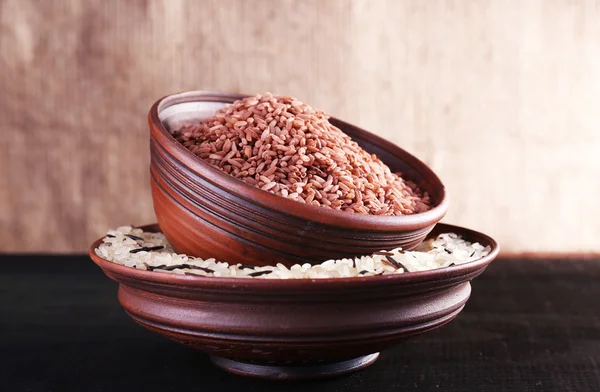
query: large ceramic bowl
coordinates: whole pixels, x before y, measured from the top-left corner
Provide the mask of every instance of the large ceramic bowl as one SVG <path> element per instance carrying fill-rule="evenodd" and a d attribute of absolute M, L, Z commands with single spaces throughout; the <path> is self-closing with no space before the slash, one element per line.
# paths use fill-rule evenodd
<path fill-rule="evenodd" d="M 189 92 L 163 98 L 154 104 L 149 113 L 149 123 L 151 134 L 151 185 L 155 212 L 161 229 L 176 251 L 205 258 L 217 254 L 224 260 L 259 265 L 275 260 L 288 265 L 300 262 L 316 263 L 334 257 L 368 254 L 378 250 L 400 247 L 410 249 L 416 247 L 446 212 L 448 203 L 444 187 L 438 177 L 423 163 L 397 146 L 361 129 L 336 119 L 331 119 L 332 123 L 342 129 L 368 151 L 377 154 L 393 171 L 402 172 L 403 176 L 415 182 L 430 194 L 434 207 L 427 212 L 403 216 L 377 216 L 344 212 L 303 204 L 274 195 L 234 178 L 204 162 L 175 140 L 169 131 L 188 121 L 206 119 L 224 105 L 242 97 L 238 95 L 203 92 Z"/>
<path fill-rule="evenodd" d="M 189 276 L 139 270 L 110 262 L 98 257 L 94 251 L 102 240 L 95 241 L 90 250 L 91 259 L 111 278 L 119 283 L 119 300 L 131 317 L 141 325 L 176 341 L 210 354 L 217 365 L 235 373 L 272 378 L 308 378 L 343 373 L 361 368 L 375 361 L 379 351 L 397 344 L 408 337 L 434 329 L 452 320 L 463 308 L 471 293 L 470 280 L 481 274 L 498 253 L 498 244 L 491 238 L 475 231 L 439 223 L 431 233 L 456 232 L 468 240 L 491 246 L 491 253 L 477 261 L 437 270 L 382 276 L 333 279 L 310 279 L 288 280 Z M 148 231 L 159 230 L 155 225 L 143 228 Z"/>

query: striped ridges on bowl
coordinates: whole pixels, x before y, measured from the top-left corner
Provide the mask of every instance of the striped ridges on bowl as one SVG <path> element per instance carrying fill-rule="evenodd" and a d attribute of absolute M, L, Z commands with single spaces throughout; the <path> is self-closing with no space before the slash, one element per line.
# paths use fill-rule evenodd
<path fill-rule="evenodd" d="M 332 123 L 354 139 L 363 149 L 375 154 L 394 171 L 402 172 L 404 177 L 414 182 L 431 196 L 432 208 L 424 213 L 401 216 L 377 216 L 354 213 L 346 213 L 322 207 L 311 206 L 276 196 L 231 177 L 201 160 L 173 138 L 168 131 L 191 119 L 201 120 L 208 117 L 220 107 L 242 97 L 237 95 L 200 92 L 190 92 L 167 97 L 158 101 L 150 110 L 149 119 L 151 134 L 151 184 L 155 212 L 162 231 L 177 252 L 203 257 L 219 254 L 222 260 L 258 265 L 279 262 L 287 265 L 303 262 L 316 263 L 329 259 L 373 253 L 378 250 L 397 248 L 411 249 L 417 246 L 446 212 L 448 203 L 442 182 L 426 165 L 399 147 L 361 129 L 336 119 L 331 119 Z"/>
<path fill-rule="evenodd" d="M 347 360 L 389 348 L 411 336 L 437 328 L 456 317 L 467 301 L 471 292 L 469 281 L 481 274 L 497 255 L 499 250 L 498 244 L 487 235 L 463 228 L 438 223 L 431 233 L 431 237 L 444 233 L 456 233 L 466 240 L 490 247 L 490 253 L 478 260 L 450 267 L 417 272 L 377 276 L 319 279 L 265 279 L 195 276 L 148 271 L 121 265 L 101 258 L 95 251 L 103 241 L 99 239 L 90 246 L 89 256 L 111 278 L 119 283 L 119 299 L 128 314 L 144 327 L 175 340 L 213 355 L 249 362 L 258 361 L 286 365 L 290 362 Z M 158 231 L 156 225 L 141 227 L 145 231 Z M 222 255 L 214 254 L 215 259 L 222 259 Z"/>

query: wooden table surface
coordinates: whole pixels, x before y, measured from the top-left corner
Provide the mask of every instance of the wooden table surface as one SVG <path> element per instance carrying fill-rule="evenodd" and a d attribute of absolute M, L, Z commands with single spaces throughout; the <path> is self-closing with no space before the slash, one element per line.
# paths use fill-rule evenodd
<path fill-rule="evenodd" d="M 373 366 L 357 373 L 335 379 L 300 383 L 258 381 L 230 375 L 214 367 L 206 356 L 147 331 L 130 320 L 117 301 L 115 283 L 110 280 L 85 256 L 18 256 L 2 255 L 0 262 L 0 390 L 5 391 L 223 391 L 407 391 L 536 391 L 585 392 L 600 391 L 600 284 L 600 259 L 564 260 L 533 260 L 499 259 L 481 276 L 474 281 L 472 296 L 463 312 L 454 321 L 438 330 L 414 338 L 399 346 L 383 352 L 379 360 Z"/>

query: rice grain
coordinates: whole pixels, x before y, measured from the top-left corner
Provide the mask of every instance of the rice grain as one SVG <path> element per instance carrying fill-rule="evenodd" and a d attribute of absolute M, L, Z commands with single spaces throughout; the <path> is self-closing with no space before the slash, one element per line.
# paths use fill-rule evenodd
<path fill-rule="evenodd" d="M 173 136 L 192 152 L 213 166 L 245 182 L 277 195 L 309 204 L 322 206 L 352 213 L 380 215 L 402 215 L 422 212 L 431 208 L 429 195 L 412 182 L 404 180 L 399 173 L 394 173 L 376 156 L 365 151 L 347 135 L 329 122 L 329 118 L 322 110 L 316 110 L 292 97 L 286 96 L 276 96 L 268 93 L 239 100 L 218 111 L 209 119 L 200 123 L 186 125 L 173 132 Z"/>
<path fill-rule="evenodd" d="M 454 233 L 446 233 L 424 242 L 414 251 L 404 251 L 400 248 L 375 252 L 371 255 L 325 261 L 320 264 L 296 264 L 288 268 L 278 262 L 275 266 L 265 266 L 259 267 L 219 262 L 213 258 L 203 259 L 175 253 L 162 233 L 145 232 L 141 229 L 128 226 L 124 226 L 109 231 L 95 252 L 99 257 L 118 264 L 143 270 L 168 273 L 221 277 L 281 279 L 326 278 L 335 278 L 400 274 L 442 268 L 446 268 L 480 259 L 490 253 L 491 248 L 477 243 L 470 243 Z M 135 240 L 130 237 L 140 238 Z"/>

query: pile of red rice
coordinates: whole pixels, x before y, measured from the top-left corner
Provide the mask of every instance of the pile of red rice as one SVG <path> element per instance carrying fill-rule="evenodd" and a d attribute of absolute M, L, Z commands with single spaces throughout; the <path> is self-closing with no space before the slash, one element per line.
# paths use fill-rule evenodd
<path fill-rule="evenodd" d="M 348 212 L 379 215 L 402 215 L 422 212 L 431 208 L 428 194 L 420 190 L 414 183 L 404 180 L 375 156 L 365 151 L 347 135 L 330 123 L 326 114 L 288 96 L 275 96 L 268 93 L 239 100 L 215 113 L 213 117 L 201 123 L 186 125 L 173 133 L 177 140 L 202 159 L 232 176 L 271 193 L 296 201 L 317 206 L 322 206 Z"/>

